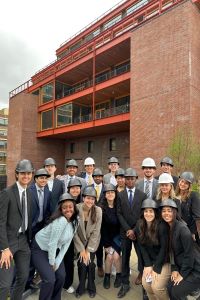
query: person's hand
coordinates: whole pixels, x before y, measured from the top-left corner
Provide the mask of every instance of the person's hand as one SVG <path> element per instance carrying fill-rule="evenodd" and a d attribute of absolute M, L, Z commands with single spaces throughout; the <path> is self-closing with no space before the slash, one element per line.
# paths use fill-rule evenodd
<path fill-rule="evenodd" d="M 85 265 L 89 265 L 90 261 L 90 251 L 89 253 L 86 249 L 85 252 L 85 257 L 84 261 Z"/>
<path fill-rule="evenodd" d="M 83 251 L 80 252 L 79 257 L 80 262 L 84 262 L 86 254 L 84 249 Z"/>
<path fill-rule="evenodd" d="M 178 275 L 175 280 L 172 281 L 174 281 L 174 285 L 178 285 L 183 279 L 183 278 L 180 274 L 179 272 Z"/>
<path fill-rule="evenodd" d="M 177 271 L 173 271 L 171 275 L 171 281 L 174 281 L 178 276 L 179 272 Z"/>
<path fill-rule="evenodd" d="M 134 232 L 131 228 L 130 230 L 127 230 L 126 235 L 129 239 L 134 240 L 136 240 L 136 237 Z"/>
<path fill-rule="evenodd" d="M 152 278 L 155 282 L 158 278 L 158 273 L 156 273 L 156 272 L 152 270 Z"/>
<path fill-rule="evenodd" d="M 56 272 L 56 264 L 52 265 L 51 266 L 54 272 L 55 270 Z"/>
<path fill-rule="evenodd" d="M 1 252 L 0 267 L 1 268 L 3 268 L 5 266 L 6 269 L 9 269 L 11 265 L 11 261 L 13 258 L 13 256 L 9 248 L 6 249 Z"/>
<path fill-rule="evenodd" d="M 152 276 L 153 268 L 154 267 L 150 266 L 148 267 L 144 267 L 143 274 L 143 275 L 145 278 L 148 277 Z"/>
<path fill-rule="evenodd" d="M 193 241 L 197 241 L 196 240 L 195 234 L 192 234 L 192 237 Z"/>

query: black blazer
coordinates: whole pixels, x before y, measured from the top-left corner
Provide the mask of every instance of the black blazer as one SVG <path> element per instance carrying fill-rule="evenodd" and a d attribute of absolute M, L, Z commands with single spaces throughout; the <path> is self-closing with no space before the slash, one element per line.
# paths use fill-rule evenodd
<path fill-rule="evenodd" d="M 64 189 L 65 189 L 63 181 L 60 180 L 56 178 L 54 178 L 53 182 L 53 186 L 51 194 L 51 202 L 50 206 L 51 212 L 54 212 L 56 210 L 57 206 L 60 196 L 64 193 Z"/>
<path fill-rule="evenodd" d="M 120 232 L 123 237 L 127 236 L 126 235 L 127 230 L 134 229 L 136 223 L 140 216 L 141 210 L 141 205 L 142 203 L 147 197 L 145 193 L 136 188 L 135 190 L 132 207 L 130 208 L 127 191 L 126 189 L 123 191 L 118 193 L 117 202 L 117 214 L 120 224 Z"/>
<path fill-rule="evenodd" d="M 100 206 L 101 206 L 101 203 L 105 197 L 104 196 L 105 185 L 102 183 L 102 187 L 98 202 L 96 201 L 95 205 Z M 95 184 L 90 185 L 95 188 Z"/>
<path fill-rule="evenodd" d="M 200 254 L 196 249 L 194 246 L 194 242 L 192 239 L 191 234 L 188 228 L 185 223 L 181 222 L 182 221 L 175 220 L 175 221 L 171 230 L 172 234 L 171 244 L 172 250 L 174 257 L 174 264 L 172 264 L 172 271 L 178 271 L 184 279 L 185 280 L 192 282 L 197 279 L 199 279 L 200 281 Z"/>
<path fill-rule="evenodd" d="M 19 229 L 22 224 L 22 212 L 19 194 L 18 188 L 16 183 L 4 190 L 0 194 L 0 250 L 8 248 L 12 248 L 12 242 L 16 241 L 18 237 Z M 31 196 L 29 191 L 27 188 L 27 201 L 28 223 L 28 229 L 27 227 L 28 241 L 32 240 L 31 239 Z"/>

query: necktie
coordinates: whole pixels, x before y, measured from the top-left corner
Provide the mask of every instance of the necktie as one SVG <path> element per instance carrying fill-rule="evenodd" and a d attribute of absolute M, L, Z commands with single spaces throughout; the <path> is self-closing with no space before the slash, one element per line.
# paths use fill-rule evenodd
<path fill-rule="evenodd" d="M 100 194 L 100 188 L 97 184 L 95 188 L 96 189 L 97 195 L 97 202 L 99 200 Z"/>
<path fill-rule="evenodd" d="M 38 219 L 38 222 L 41 222 L 43 219 L 43 210 L 44 200 L 43 191 L 42 189 L 38 189 L 38 195 L 39 205 L 40 211 Z"/>
<path fill-rule="evenodd" d="M 133 199 L 133 195 L 132 190 L 129 190 L 129 201 L 130 207 L 132 207 Z"/>
<path fill-rule="evenodd" d="M 150 191 L 150 182 L 148 180 L 146 181 L 145 192 L 148 198 L 150 198 L 150 194 L 151 196 Z"/>
<path fill-rule="evenodd" d="M 22 224 L 21 229 L 22 227 L 22 233 L 25 233 L 26 229 L 26 205 L 25 200 L 26 202 L 25 195 L 25 191 L 23 191 L 22 194 L 21 202 L 22 212 Z"/>
<path fill-rule="evenodd" d="M 93 180 L 92 175 L 89 175 L 88 178 L 88 185 L 92 185 L 93 184 Z"/>

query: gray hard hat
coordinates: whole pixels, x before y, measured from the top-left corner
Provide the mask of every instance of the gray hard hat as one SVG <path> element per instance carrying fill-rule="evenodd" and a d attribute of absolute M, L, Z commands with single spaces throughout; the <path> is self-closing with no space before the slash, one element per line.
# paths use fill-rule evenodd
<path fill-rule="evenodd" d="M 103 176 L 102 170 L 98 168 L 95 168 L 92 175 L 93 177 L 96 176 Z"/>
<path fill-rule="evenodd" d="M 48 158 L 44 160 L 44 166 L 52 165 L 56 165 L 56 161 L 52 158 Z"/>
<path fill-rule="evenodd" d="M 68 193 L 66 192 L 67 193 L 63 193 L 60 197 L 58 203 L 59 204 L 65 201 L 69 200 L 75 202 L 74 198 Z"/>
<path fill-rule="evenodd" d="M 21 160 L 17 163 L 15 171 L 18 173 L 23 172 L 21 173 L 26 172 L 34 172 L 34 170 L 33 165 L 31 161 L 26 159 L 22 159 L 24 160 Z"/>
<path fill-rule="evenodd" d="M 134 177 L 138 178 L 138 176 L 135 170 L 136 169 L 131 168 L 127 168 L 125 171 L 125 172 L 124 176 L 127 177 Z"/>
<path fill-rule="evenodd" d="M 115 177 L 119 176 L 123 176 L 124 177 L 125 172 L 123 168 L 118 168 L 120 169 L 116 170 L 115 175 Z"/>
<path fill-rule="evenodd" d="M 66 167 L 73 166 L 77 167 L 78 169 L 78 165 L 75 159 L 71 159 L 67 162 Z"/>
<path fill-rule="evenodd" d="M 188 171 L 184 172 L 180 175 L 180 178 L 185 180 L 192 184 L 194 181 L 194 176 L 192 172 L 186 172 Z"/>
<path fill-rule="evenodd" d="M 150 208 L 157 209 L 158 207 L 156 201 L 153 200 L 149 198 L 145 199 L 142 203 L 141 209 L 142 207 L 142 209 L 146 208 Z"/>
<path fill-rule="evenodd" d="M 34 179 L 37 177 L 44 176 L 48 177 L 48 178 L 52 175 L 49 175 L 49 174 L 46 170 L 45 168 L 40 168 L 42 169 L 39 169 L 35 172 Z"/>
<path fill-rule="evenodd" d="M 172 159 L 169 157 L 164 157 L 161 161 L 160 163 L 161 167 L 163 163 L 165 163 L 171 165 L 173 168 L 174 165 Z"/>
<path fill-rule="evenodd" d="M 119 165 L 119 162 L 117 158 L 116 157 L 112 157 L 108 160 L 108 164 L 113 163 L 118 163 Z"/>
<path fill-rule="evenodd" d="M 170 199 L 168 199 L 161 201 L 159 208 L 160 206 L 160 208 L 165 207 L 170 207 L 178 209 L 177 206 L 177 204 L 173 200 L 169 198 Z"/>
<path fill-rule="evenodd" d="M 116 187 L 112 184 L 105 184 L 104 187 L 105 185 L 104 189 L 103 193 L 104 191 L 104 193 L 110 191 L 116 191 Z"/>
<path fill-rule="evenodd" d="M 72 180 L 71 178 L 68 184 L 68 190 L 70 187 L 77 186 L 82 187 L 82 185 L 81 181 L 77 178 L 73 178 Z"/>
<path fill-rule="evenodd" d="M 83 191 L 83 196 L 90 196 L 95 198 L 96 199 L 97 198 L 97 194 L 95 188 L 91 186 L 87 186 Z"/>

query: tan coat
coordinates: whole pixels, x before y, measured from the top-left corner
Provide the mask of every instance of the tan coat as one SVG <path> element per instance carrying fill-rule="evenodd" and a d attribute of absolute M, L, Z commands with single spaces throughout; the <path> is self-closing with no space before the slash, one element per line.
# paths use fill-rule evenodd
<path fill-rule="evenodd" d="M 95 252 L 97 249 L 99 245 L 100 239 L 100 234 L 102 218 L 102 209 L 99 207 L 95 206 L 97 219 L 95 223 L 93 225 L 91 221 L 91 216 L 89 213 L 89 217 L 86 228 L 85 230 L 85 226 L 83 216 L 83 203 L 77 204 L 77 206 L 79 212 L 80 222 L 76 233 L 74 237 L 74 242 L 77 252 L 80 252 L 86 249 L 89 252 Z"/>

